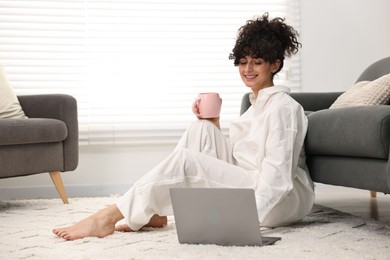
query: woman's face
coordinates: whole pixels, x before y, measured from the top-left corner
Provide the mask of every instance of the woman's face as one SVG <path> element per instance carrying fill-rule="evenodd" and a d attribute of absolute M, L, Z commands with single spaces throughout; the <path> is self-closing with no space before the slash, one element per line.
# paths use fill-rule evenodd
<path fill-rule="evenodd" d="M 251 88 L 254 94 L 257 95 L 258 91 L 264 88 L 268 87 L 273 86 L 273 73 L 276 72 L 280 65 L 280 61 L 278 60 L 274 63 L 270 63 L 265 61 L 261 58 L 256 58 L 248 56 L 240 59 L 239 66 L 239 72 L 242 80 L 247 87 Z"/>

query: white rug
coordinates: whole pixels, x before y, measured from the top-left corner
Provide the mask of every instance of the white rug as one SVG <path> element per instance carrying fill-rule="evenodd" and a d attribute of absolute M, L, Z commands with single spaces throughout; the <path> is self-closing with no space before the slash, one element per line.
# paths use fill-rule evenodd
<path fill-rule="evenodd" d="M 45 200 L 28 200 L 0 201 L 0 259 L 390 259 L 390 227 L 371 220 L 349 215 L 335 210 L 319 206 L 315 206 L 311 214 L 298 223 L 293 225 L 264 231 L 263 235 L 276 236 L 281 236 L 282 240 L 271 246 L 257 247 L 225 247 L 213 245 L 183 245 L 178 243 L 174 221 L 170 219 L 168 225 L 162 229 L 147 230 L 133 233 L 121 233 L 117 232 L 110 236 L 102 239 L 96 238 L 89 238 L 73 241 L 66 241 L 55 236 L 51 232 L 52 227 L 65 226 L 71 224 L 114 202 L 116 197 L 106 197 L 102 198 L 76 198 L 70 199 L 70 205 L 63 205 L 59 199 Z"/>

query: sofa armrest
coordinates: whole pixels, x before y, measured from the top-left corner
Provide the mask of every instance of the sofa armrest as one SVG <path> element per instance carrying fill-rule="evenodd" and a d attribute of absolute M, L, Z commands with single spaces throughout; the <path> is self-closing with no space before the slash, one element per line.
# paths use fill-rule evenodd
<path fill-rule="evenodd" d="M 19 101 L 26 115 L 30 118 L 48 118 L 57 119 L 65 122 L 68 131 L 68 135 L 64 142 L 64 171 L 71 171 L 77 168 L 78 162 L 78 150 L 79 146 L 78 141 L 79 134 L 78 125 L 77 102 L 75 98 L 69 95 L 61 94 L 45 94 L 43 95 L 32 95 L 18 96 Z"/>
<path fill-rule="evenodd" d="M 309 124 L 306 139 L 306 151 L 308 155 L 325 155 L 374 158 L 381 159 L 388 159 L 389 155 L 390 116 L 390 106 L 369 106 L 347 107 L 331 109 L 327 109 L 311 113 L 308 117 Z"/>
<path fill-rule="evenodd" d="M 295 93 L 291 93 L 291 97 L 293 97 L 297 102 L 301 104 L 305 111 L 316 111 L 324 109 L 328 109 L 333 103 L 343 92 L 293 92 Z"/>

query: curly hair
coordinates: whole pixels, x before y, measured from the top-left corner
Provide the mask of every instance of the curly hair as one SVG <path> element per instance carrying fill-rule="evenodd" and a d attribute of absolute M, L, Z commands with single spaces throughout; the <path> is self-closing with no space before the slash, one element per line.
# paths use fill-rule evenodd
<path fill-rule="evenodd" d="M 288 25 L 284 23 L 285 19 L 280 18 L 276 18 L 269 20 L 269 16 L 266 12 L 262 17 L 257 18 L 253 20 L 248 20 L 245 25 L 240 28 L 238 32 L 238 37 L 232 52 L 229 56 L 229 59 L 234 59 L 234 65 L 238 66 L 241 58 L 248 56 L 264 59 L 267 62 L 273 63 L 278 59 L 281 63 L 279 69 L 274 74 L 278 73 L 282 69 L 285 56 L 289 57 L 293 54 L 297 53 L 301 44 L 298 40 L 298 32 Z"/>

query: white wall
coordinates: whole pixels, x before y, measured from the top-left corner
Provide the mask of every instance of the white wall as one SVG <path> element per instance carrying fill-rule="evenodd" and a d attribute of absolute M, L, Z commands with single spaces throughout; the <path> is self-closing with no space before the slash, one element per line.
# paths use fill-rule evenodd
<path fill-rule="evenodd" d="M 390 17 L 388 13 L 390 9 L 390 0 L 301 0 L 301 15 L 302 21 L 300 30 L 303 47 L 301 51 L 302 63 L 302 85 L 303 91 L 342 91 L 351 86 L 364 68 L 374 61 L 386 56 L 390 56 Z M 80 165 L 76 171 L 62 175 L 69 196 L 90 196 L 122 193 L 135 181 L 170 153 L 175 146 L 80 146 Z M 47 173 L 33 176 L 0 180 L 0 199 L 15 198 L 58 197 Z"/>
<path fill-rule="evenodd" d="M 302 50 L 302 91 L 342 91 L 352 86 L 359 75 L 372 62 L 390 55 L 390 1 L 385 0 L 301 0 L 301 40 L 303 45 Z"/>

